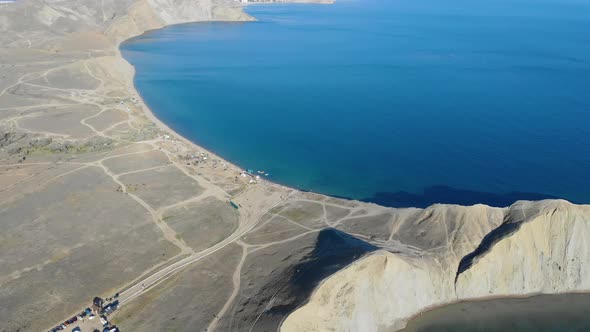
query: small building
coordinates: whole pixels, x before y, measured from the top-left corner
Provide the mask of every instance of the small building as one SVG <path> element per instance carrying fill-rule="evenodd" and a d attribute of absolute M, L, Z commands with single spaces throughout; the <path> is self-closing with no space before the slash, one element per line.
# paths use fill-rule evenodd
<path fill-rule="evenodd" d="M 93 300 L 93 305 L 95 306 L 102 307 L 104 303 L 104 300 L 103 299 L 99 297 L 95 297 Z"/>
<path fill-rule="evenodd" d="M 117 309 L 119 305 L 119 301 L 118 300 L 112 301 L 114 302 L 109 303 L 102 308 L 101 313 L 104 314 L 108 315 Z"/>
<path fill-rule="evenodd" d="M 92 312 L 93 311 L 97 313 L 100 313 L 102 309 L 104 302 L 104 300 L 103 299 L 99 297 L 95 297 L 93 300 Z"/>

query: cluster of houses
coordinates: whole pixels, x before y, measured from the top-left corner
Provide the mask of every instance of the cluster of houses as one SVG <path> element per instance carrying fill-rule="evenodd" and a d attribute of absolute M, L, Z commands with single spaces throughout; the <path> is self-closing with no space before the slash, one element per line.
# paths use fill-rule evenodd
<path fill-rule="evenodd" d="M 93 300 L 93 311 L 99 313 L 100 317 L 100 321 L 103 327 L 103 332 L 119 332 L 119 328 L 114 325 L 111 325 L 106 317 L 108 316 L 118 309 L 119 305 L 119 301 L 117 299 L 119 295 L 118 293 L 112 298 L 107 298 L 106 301 L 99 297 L 95 297 Z"/>
<path fill-rule="evenodd" d="M 211 158 L 209 154 L 204 152 L 191 152 L 187 153 L 179 154 L 178 153 L 177 158 L 185 162 L 187 166 L 197 166 L 206 164 L 211 165 L 213 169 L 220 167 L 227 172 L 229 168 L 229 164 L 220 159 L 215 158 Z M 249 184 L 254 184 L 260 181 L 264 177 L 268 177 L 269 175 L 267 172 L 259 170 L 260 171 L 255 171 L 251 169 L 246 170 L 248 171 L 241 171 L 240 175 L 242 178 L 246 178 Z M 169 135 L 164 135 L 163 138 L 164 142 L 171 139 Z M 236 183 L 238 181 L 238 177 L 236 175 L 235 179 Z"/>
<path fill-rule="evenodd" d="M 220 159 L 216 158 L 211 158 L 209 154 L 204 152 L 191 152 L 193 153 L 177 154 L 178 159 L 184 161 L 187 166 L 201 166 L 205 164 L 210 165 L 214 169 L 220 168 L 224 170 L 224 171 L 228 171 L 230 165 L 224 161 Z M 167 135 L 163 137 L 166 138 Z"/>
<path fill-rule="evenodd" d="M 64 330 L 69 326 L 75 323 L 79 320 L 81 320 L 87 317 L 91 320 L 95 318 L 97 316 L 95 316 L 90 308 L 87 308 L 79 314 L 69 319 L 57 326 L 50 330 L 50 332 L 54 332 Z M 72 331 L 76 332 L 81 330 L 77 327 L 75 327 Z"/>
<path fill-rule="evenodd" d="M 93 300 L 92 308 L 87 308 L 77 315 L 76 315 L 50 330 L 50 332 L 57 332 L 65 329 L 79 321 L 83 321 L 86 319 L 91 320 L 98 319 L 103 328 L 102 331 L 96 329 L 92 332 L 119 332 L 119 328 L 116 326 L 109 323 L 107 316 L 114 312 L 119 307 L 118 294 L 116 294 L 114 298 L 108 299 L 106 301 L 99 297 L 95 297 Z M 71 332 L 81 332 L 80 327 L 74 327 Z"/>
<path fill-rule="evenodd" d="M 179 154 L 177 157 L 181 160 L 187 162 L 187 165 L 192 165 L 196 166 L 200 164 L 206 163 L 209 159 L 209 154 L 202 152 L 200 153 L 191 153 L 183 154 L 185 155 Z M 217 167 L 218 160 L 213 160 L 214 167 Z M 227 168 L 227 164 L 226 163 L 222 163 L 222 167 L 223 166 Z M 164 136 L 165 137 L 168 135 Z"/>

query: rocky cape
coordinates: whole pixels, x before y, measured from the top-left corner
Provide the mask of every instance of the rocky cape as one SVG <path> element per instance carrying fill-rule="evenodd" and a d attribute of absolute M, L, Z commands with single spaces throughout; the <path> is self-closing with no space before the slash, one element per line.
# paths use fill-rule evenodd
<path fill-rule="evenodd" d="M 590 268 L 586 255 L 589 251 L 590 221 L 590 206 L 580 206 L 557 200 L 533 202 L 518 202 L 508 208 L 500 209 L 483 206 L 464 207 L 448 206 L 431 209 L 432 214 L 406 221 L 399 231 L 411 231 L 414 235 L 401 238 L 408 250 L 380 250 L 354 263 L 325 280 L 314 293 L 308 303 L 289 315 L 280 331 L 395 331 L 404 327 L 410 318 L 428 309 L 460 301 L 499 297 L 526 296 L 590 291 Z"/>

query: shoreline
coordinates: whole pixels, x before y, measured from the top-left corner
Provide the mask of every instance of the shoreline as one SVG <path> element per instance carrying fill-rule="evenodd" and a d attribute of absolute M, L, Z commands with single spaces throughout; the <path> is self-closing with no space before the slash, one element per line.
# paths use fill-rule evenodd
<path fill-rule="evenodd" d="M 590 290 L 586 290 L 584 291 L 574 291 L 559 293 L 540 293 L 518 294 L 505 296 L 499 295 L 486 296 L 477 298 L 458 300 L 438 305 L 430 306 L 426 308 L 411 316 L 405 320 L 406 326 L 400 329 L 390 331 L 392 332 L 403 331 L 407 328 L 406 327 L 409 322 L 419 318 L 423 315 L 427 313 L 447 307 L 460 304 L 474 303 L 478 303 L 490 301 L 501 300 L 517 300 L 530 299 L 538 297 L 547 296 L 547 297 L 554 296 L 581 295 L 579 296 L 590 296 Z"/>
<path fill-rule="evenodd" d="M 249 23 L 256 22 L 257 18 L 250 15 L 244 12 L 252 20 L 217 20 L 197 22 L 186 22 L 166 25 L 156 28 L 147 30 L 139 34 L 134 35 L 117 42 L 115 46 L 116 58 L 123 61 L 128 68 L 125 78 L 126 85 L 129 92 L 136 97 L 139 105 L 135 105 L 138 113 L 143 115 L 160 130 L 166 132 L 174 139 L 186 144 L 189 148 L 201 150 L 218 159 L 226 163 L 240 173 L 246 173 L 246 170 L 234 163 L 229 161 L 210 150 L 201 146 L 182 135 L 170 127 L 156 116 L 152 109 L 148 106 L 144 99 L 135 86 L 135 77 L 138 70 L 122 55 L 121 46 L 133 39 L 154 31 L 177 25 L 219 22 L 222 23 Z M 266 178 L 260 178 L 264 180 L 257 183 L 267 185 L 297 192 L 311 193 L 322 197 L 374 205 L 382 207 L 387 207 L 371 201 L 357 199 L 335 195 L 330 195 L 303 189 L 296 188 L 282 184 Z M 280 4 L 294 4 L 305 5 L 309 4 L 326 5 L 334 4 L 334 1 L 325 2 L 309 0 L 311 1 L 292 1 L 277 3 Z M 268 5 L 273 3 L 260 2 L 238 7 L 244 8 L 251 5 Z"/>
<path fill-rule="evenodd" d="M 158 118 L 154 113 L 147 105 L 141 94 L 140 94 L 135 85 L 136 68 L 124 57 L 121 51 L 121 46 L 132 39 L 146 34 L 150 32 L 165 28 L 174 25 L 198 23 L 200 22 L 187 23 L 183 23 L 167 25 L 163 25 L 162 27 L 147 30 L 137 35 L 134 35 L 117 42 L 115 46 L 116 52 L 116 58 L 122 60 L 128 66 L 129 70 L 125 78 L 126 84 L 131 94 L 136 96 L 139 102 L 140 109 L 138 113 L 145 115 L 148 120 L 155 124 L 158 129 L 169 132 L 169 134 L 174 136 L 174 138 L 179 140 L 193 148 L 195 148 L 203 150 L 219 159 L 220 159 L 239 170 L 243 170 L 236 165 L 227 161 L 211 151 L 200 146 L 175 131 Z M 234 22 L 238 23 L 243 22 L 250 22 L 248 21 L 218 21 L 221 22 Z M 205 24 L 209 22 L 201 22 Z"/>
<path fill-rule="evenodd" d="M 487 296 L 479 298 L 469 299 L 456 301 L 430 307 L 416 314 L 405 320 L 405 327 L 398 329 L 394 328 L 389 332 L 411 332 L 407 330 L 409 323 L 413 321 L 418 322 L 423 316 L 437 311 L 441 311 L 457 305 L 476 304 L 482 304 L 487 302 L 519 300 L 531 300 L 537 298 L 542 298 L 568 296 L 590 296 L 590 290 L 586 291 L 575 291 L 559 293 L 534 293 L 518 295 L 502 296 Z M 432 317 L 429 319 L 425 319 L 424 322 L 435 322 L 436 317 Z M 493 317 L 494 313 L 484 313 L 484 317 L 486 315 Z"/>
<path fill-rule="evenodd" d="M 261 176 L 261 180 L 278 186 L 303 192 L 309 192 L 340 199 L 375 204 L 379 206 L 394 208 L 425 208 L 432 205 L 439 204 L 470 206 L 481 204 L 496 207 L 507 207 L 521 200 L 533 201 L 549 199 L 563 199 L 576 204 L 584 204 L 579 200 L 574 199 L 576 195 L 565 195 L 555 194 L 550 190 L 546 191 L 530 189 L 516 190 L 499 188 L 488 190 L 476 181 L 464 184 L 452 183 L 452 180 L 415 181 L 409 185 L 400 185 L 398 189 L 397 183 L 392 186 L 383 186 L 383 190 L 378 186 L 367 186 L 367 190 L 360 186 L 353 187 L 339 186 L 338 181 L 334 181 L 325 186 L 315 185 L 306 180 L 310 178 L 315 181 L 319 176 L 314 177 L 316 173 L 310 172 L 311 176 L 302 178 L 286 177 L 282 179 L 278 176 L 271 175 L 272 179 Z M 244 162 L 241 166 L 236 158 L 232 161 L 232 154 L 227 152 L 232 150 L 225 148 L 225 157 L 210 149 L 198 144 L 198 135 L 192 135 L 193 131 L 184 128 L 185 134 L 194 137 L 196 141 L 191 140 L 174 129 L 157 116 L 148 104 L 135 85 L 135 80 L 137 76 L 137 69 L 123 54 L 122 47 L 136 38 L 147 35 L 154 31 L 176 25 L 207 23 L 219 23 L 240 24 L 258 21 L 256 17 L 244 12 L 248 19 L 243 19 L 242 15 L 236 20 L 219 20 L 177 23 L 146 30 L 139 34 L 129 36 L 118 42 L 116 46 L 117 57 L 121 58 L 131 69 L 127 82 L 127 87 L 131 94 L 137 97 L 139 103 L 138 107 L 145 107 L 143 114 L 160 129 L 167 132 L 190 147 L 202 150 L 242 172 L 250 168 L 249 165 L 256 165 L 255 155 L 241 158 Z M 278 4 L 317 4 L 322 5 L 330 3 L 312 1 L 306 2 L 294 2 L 290 1 Z M 269 3 L 262 2 L 258 3 L 250 3 L 244 6 L 235 6 L 243 10 L 248 6 L 270 6 Z M 264 169 L 270 165 L 257 165 Z M 279 164 L 279 170 L 290 169 L 284 168 Z M 161 115 L 167 114 L 164 109 Z M 270 166 L 276 165 L 271 161 Z M 289 175 L 295 174 L 288 171 Z"/>
<path fill-rule="evenodd" d="M 194 24 L 204 23 L 204 24 L 216 22 L 223 23 L 237 23 L 235 24 L 257 22 L 258 19 L 244 11 L 244 13 L 252 20 L 217 20 L 197 22 L 187 22 L 164 25 L 160 27 L 146 30 L 139 34 L 130 36 L 119 41 L 115 44 L 116 53 L 116 57 L 121 60 L 130 68 L 125 77 L 127 88 L 131 94 L 136 96 L 139 103 L 138 112 L 142 114 L 159 129 L 166 132 L 189 147 L 195 149 L 199 149 L 220 160 L 226 163 L 241 173 L 246 173 L 246 170 L 234 163 L 229 161 L 210 150 L 203 147 L 185 137 L 170 127 L 156 116 L 137 89 L 135 85 L 135 77 L 138 70 L 123 55 L 121 49 L 122 45 L 133 39 L 144 35 L 154 31 L 177 25 Z M 303 192 L 336 199 L 355 202 L 359 202 L 367 204 L 373 204 L 378 206 L 387 207 L 371 201 L 358 199 L 336 195 L 331 195 L 293 187 L 278 183 L 267 178 L 261 178 L 264 180 L 257 184 L 264 184 L 289 190 L 296 192 Z M 244 8 L 248 6 L 297 4 L 298 5 L 308 5 L 312 4 L 321 5 L 330 5 L 336 2 L 332 0 L 323 1 L 305 0 L 295 1 L 286 1 L 277 3 L 273 2 L 262 2 L 250 3 L 237 7 Z"/>
<path fill-rule="evenodd" d="M 538 292 L 522 294 L 502 295 L 495 295 L 464 299 L 459 299 L 441 304 L 437 304 L 423 308 L 410 316 L 400 319 L 404 326 L 398 327 L 394 325 L 387 327 L 385 331 L 390 332 L 412 332 L 410 331 L 406 331 L 409 323 L 418 319 L 422 316 L 428 313 L 461 304 L 478 303 L 501 300 L 524 300 L 539 297 L 567 296 L 569 295 L 590 296 L 590 289 L 576 291 L 576 290 L 564 292 L 548 293 Z M 315 288 L 307 300 L 296 307 L 290 314 L 283 317 L 280 325 L 281 327 L 291 314 L 306 306 L 321 288 L 326 284 L 328 280 L 337 274 L 334 274 L 329 277 L 321 281 Z M 358 259 L 339 270 L 339 271 L 343 271 L 352 267 L 375 253 L 367 253 Z"/>
<path fill-rule="evenodd" d="M 160 130 L 166 132 L 172 137 L 169 138 L 177 140 L 188 146 L 190 148 L 200 150 L 209 154 L 210 156 L 226 163 L 236 171 L 248 174 L 245 169 L 242 168 L 234 163 L 229 161 L 208 149 L 201 146 L 180 134 L 171 128 L 156 116 L 150 108 L 148 107 L 143 98 L 136 88 L 134 82 L 136 71 L 135 67 L 123 57 L 119 45 L 117 48 L 117 57 L 125 61 L 125 62 L 131 69 L 131 79 L 128 83 L 128 88 L 133 95 L 137 96 L 140 108 L 139 113 L 143 115 Z M 360 200 L 351 198 L 325 194 L 312 191 L 299 189 L 278 183 L 267 178 L 260 178 L 264 180 L 256 183 L 260 185 L 266 185 L 296 192 L 308 193 L 327 198 L 377 205 L 378 206 L 383 206 L 373 202 Z M 139 36 L 134 36 L 121 43 L 122 44 L 126 41 Z M 182 23 L 186 25 L 191 23 Z"/>

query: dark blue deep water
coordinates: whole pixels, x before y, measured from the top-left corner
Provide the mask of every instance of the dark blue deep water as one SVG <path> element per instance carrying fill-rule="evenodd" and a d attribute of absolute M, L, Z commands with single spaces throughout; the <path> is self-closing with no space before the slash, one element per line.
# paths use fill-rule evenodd
<path fill-rule="evenodd" d="M 469 204 L 480 202 L 495 205 L 507 205 L 518 199 L 564 198 L 580 203 L 590 203 L 590 2 L 582 0 L 340 0 L 336 5 L 255 5 L 247 10 L 260 21 L 252 23 L 210 23 L 173 26 L 138 37 L 122 45 L 123 55 L 137 68 L 136 85 L 144 100 L 159 118 L 181 134 L 242 167 L 269 172 L 271 180 L 298 188 L 334 195 L 368 200 L 391 206 L 425 206 L 435 202 Z"/>

